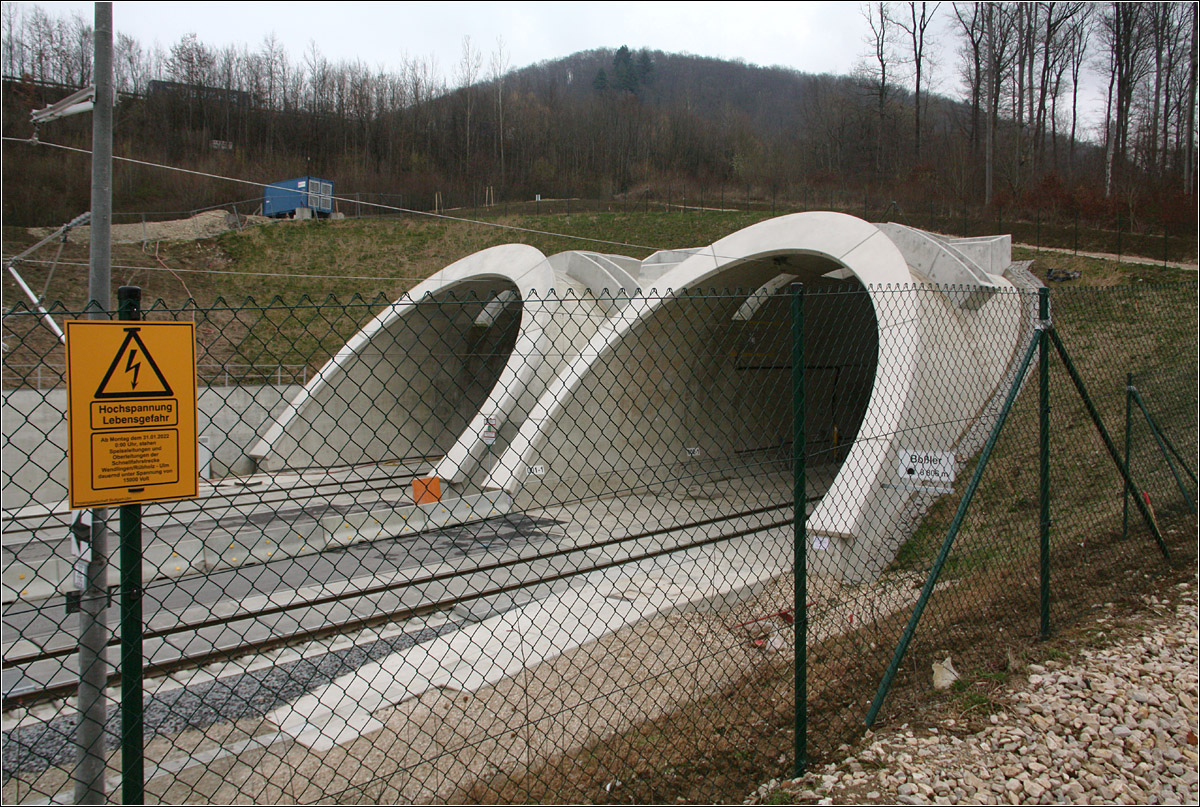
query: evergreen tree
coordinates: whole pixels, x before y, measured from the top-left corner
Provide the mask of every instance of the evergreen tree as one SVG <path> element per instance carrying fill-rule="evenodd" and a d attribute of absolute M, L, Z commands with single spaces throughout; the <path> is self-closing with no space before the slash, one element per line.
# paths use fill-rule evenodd
<path fill-rule="evenodd" d="M 638 81 L 641 86 L 647 86 L 653 82 L 654 64 L 650 52 L 644 49 L 639 52 L 637 68 Z"/>
<path fill-rule="evenodd" d="M 622 45 L 615 54 L 613 60 L 613 72 L 614 76 L 613 85 L 617 90 L 627 92 L 636 93 L 638 86 L 638 76 L 634 65 L 632 53 L 627 46 Z"/>

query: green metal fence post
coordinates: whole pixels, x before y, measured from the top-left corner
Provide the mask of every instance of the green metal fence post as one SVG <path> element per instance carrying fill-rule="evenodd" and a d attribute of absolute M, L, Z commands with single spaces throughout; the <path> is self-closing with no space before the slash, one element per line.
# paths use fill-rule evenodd
<path fill-rule="evenodd" d="M 1055 329 L 1051 328 L 1049 332 L 1052 340 L 1096 428 L 1099 433 L 1112 460 L 1121 472 L 1126 483 L 1130 487 L 1134 501 L 1165 559 L 1170 559 L 1169 551 L 1161 533 L 1145 502 L 1139 489 L 1122 463 L 1122 459 L 1113 443 L 1075 366 Z"/>
<path fill-rule="evenodd" d="M 142 560 L 141 504 L 125 504 L 120 506 L 120 631 L 121 645 L 120 666 L 122 687 L 121 694 L 122 799 L 125 804 L 140 804 L 144 802 L 143 686 Z M 118 310 L 120 320 L 142 320 L 141 303 L 141 288 L 134 286 L 123 286 L 118 289 Z"/>
<path fill-rule="evenodd" d="M 1188 476 L 1192 479 L 1193 483 L 1197 482 L 1197 475 L 1187 463 L 1178 450 L 1158 425 L 1157 422 L 1143 405 L 1142 409 L 1153 428 L 1157 429 L 1158 435 L 1170 453 L 1180 465 Z M 1140 399 L 1140 392 L 1137 397 Z"/>
<path fill-rule="evenodd" d="M 794 679 L 795 702 L 794 707 L 794 763 L 793 776 L 797 777 L 803 774 L 807 764 L 807 579 L 806 571 L 807 553 L 806 439 L 805 426 L 806 411 L 804 367 L 804 286 L 798 283 L 791 287 L 792 327 L 793 429 L 793 471 L 794 493 L 793 509 L 794 553 Z"/>
<path fill-rule="evenodd" d="M 1039 344 L 1040 332 L 1031 339 L 1004 403 L 981 454 L 971 479 L 951 523 L 946 536 L 912 614 L 906 626 L 868 712 L 865 723 L 867 728 L 872 727 L 894 679 L 945 563 L 999 436 Z"/>
<path fill-rule="evenodd" d="M 1049 637 L 1050 627 L 1049 617 L 1050 605 L 1050 558 L 1049 554 L 1050 514 L 1049 470 L 1049 372 L 1050 348 L 1047 331 L 1049 316 L 1049 290 L 1044 287 L 1039 290 L 1039 309 L 1040 331 L 1038 335 L 1039 353 L 1039 463 L 1040 561 L 1040 634 L 1043 639 Z"/>
<path fill-rule="evenodd" d="M 1128 534 L 1129 501 L 1130 489 L 1128 480 L 1130 464 L 1132 417 L 1132 398 L 1131 393 L 1133 375 L 1130 371 L 1127 375 L 1127 382 L 1125 390 L 1125 423 L 1124 456 L 1125 479 L 1123 490 L 1123 520 L 1122 539 L 1126 538 Z"/>
<path fill-rule="evenodd" d="M 1194 514 L 1197 512 L 1197 507 L 1176 469 L 1157 423 L 1149 412 L 1137 389 L 1131 386 L 1130 393 L 1147 421 L 1152 433 L 1174 479 L 1180 492 Z"/>

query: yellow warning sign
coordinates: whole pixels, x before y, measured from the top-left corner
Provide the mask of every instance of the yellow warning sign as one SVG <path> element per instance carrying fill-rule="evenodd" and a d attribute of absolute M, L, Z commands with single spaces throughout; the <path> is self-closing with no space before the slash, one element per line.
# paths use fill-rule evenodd
<path fill-rule="evenodd" d="M 172 391 L 156 362 L 150 355 L 140 334 L 143 326 L 124 328 L 126 335 L 109 368 L 95 393 L 95 398 L 142 398 L 170 396 Z M 138 389 L 139 378 L 142 383 Z"/>
<path fill-rule="evenodd" d="M 191 497 L 198 495 L 197 431 L 194 327 L 193 323 L 114 321 L 70 321 L 66 322 L 70 484 L 70 504 L 73 509 Z"/>

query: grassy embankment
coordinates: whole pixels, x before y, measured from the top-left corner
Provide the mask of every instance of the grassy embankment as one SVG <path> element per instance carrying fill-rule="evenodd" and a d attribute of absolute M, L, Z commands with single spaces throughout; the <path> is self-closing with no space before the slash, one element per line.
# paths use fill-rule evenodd
<path fill-rule="evenodd" d="M 442 219 L 418 218 L 268 223 L 208 239 L 113 245 L 113 283 L 141 285 L 146 306 L 178 311 L 197 321 L 204 363 L 318 365 L 365 321 L 424 278 L 478 250 L 504 243 L 528 243 L 548 255 L 573 248 L 643 257 L 654 250 L 704 245 L 770 216 L 768 212 L 711 211 L 667 212 L 651 211 L 508 216 L 491 220 L 502 227 Z M 65 317 L 81 309 L 87 299 L 87 243 L 66 243 L 51 276 L 48 264 L 25 264 L 21 269 L 28 283 Z M 1188 275 L 1162 266 L 1125 264 L 1055 253 L 1017 249 L 1014 258 L 1035 260 L 1035 270 L 1042 278 L 1050 268 L 1081 270 L 1083 277 L 1064 286 L 1172 281 Z M 31 361 L 54 352 L 52 338 L 35 330 L 28 334 Z M 5 228 L 4 253 L 13 254 L 34 241 L 27 232 Z M 3 285 L 5 306 L 23 305 L 24 296 L 7 276 Z M 33 257 L 44 260 L 54 257 L 55 244 Z M 323 302 L 348 306 L 339 313 L 335 305 L 318 308 Z"/>

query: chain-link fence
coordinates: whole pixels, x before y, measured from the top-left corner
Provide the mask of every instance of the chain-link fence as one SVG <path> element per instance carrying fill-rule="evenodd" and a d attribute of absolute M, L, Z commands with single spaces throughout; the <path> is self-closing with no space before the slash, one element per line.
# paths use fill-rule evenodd
<path fill-rule="evenodd" d="M 761 781 L 793 771 L 800 755 L 823 760 L 860 734 L 874 700 L 884 721 L 948 701 L 965 714 L 987 712 L 991 686 L 1043 631 L 1043 581 L 1049 579 L 1049 629 L 1087 615 L 1090 606 L 1139 593 L 1167 568 L 1155 531 L 1176 563 L 1195 558 L 1196 287 L 1129 287 L 1053 294 L 1050 320 L 1088 395 L 1085 399 L 1047 337 L 1047 384 L 1039 383 L 1039 299 L 1034 291 L 864 287 L 825 279 L 815 284 L 651 297 L 582 293 L 536 300 L 495 284 L 390 304 L 379 301 L 147 310 L 146 319 L 195 321 L 200 365 L 219 369 L 199 386 L 199 497 L 142 506 L 142 686 L 138 735 L 121 726 L 119 608 L 80 609 L 73 536 L 98 539 L 103 519 L 89 527 L 67 508 L 66 391 L 45 386 L 31 367 L 63 367 L 63 348 L 34 312 L 18 307 L 4 314 L 3 572 L 4 802 L 73 801 L 85 769 L 115 800 L 134 760 L 148 799 L 175 802 L 444 801 L 738 801 Z M 102 729 L 79 720 L 80 637 L 88 614 L 98 612 L 110 666 Z M 1048 391 L 1048 500 L 1039 501 L 1041 390 Z M 949 655 L 961 678 L 945 693 L 930 687 L 929 669 Z M 109 587 L 118 586 L 117 510 L 108 509 Z M 928 601 L 903 658 L 897 651 L 908 620 Z M 242 366 L 294 368 L 286 375 L 247 377 Z M 1048 579 L 1039 544 L 1048 522 Z M 80 316 L 51 306 L 58 320 Z"/>

